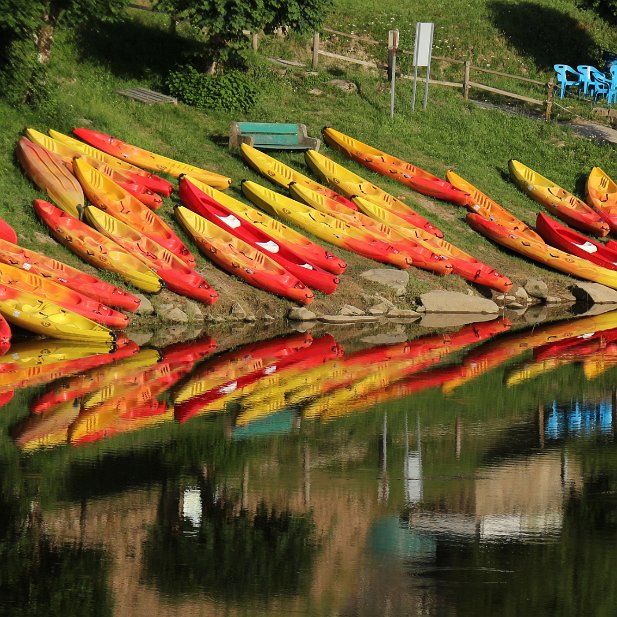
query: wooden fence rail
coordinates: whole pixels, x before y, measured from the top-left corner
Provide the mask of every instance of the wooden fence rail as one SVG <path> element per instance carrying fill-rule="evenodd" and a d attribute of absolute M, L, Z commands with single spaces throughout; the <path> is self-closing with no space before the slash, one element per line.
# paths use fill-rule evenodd
<path fill-rule="evenodd" d="M 449 87 L 462 88 L 464 100 L 469 100 L 471 88 L 480 90 L 521 101 L 529 104 L 543 106 L 545 110 L 545 120 L 549 122 L 551 118 L 554 89 L 554 84 L 552 78 L 548 83 L 526 77 L 488 69 L 472 65 L 469 60 L 461 60 L 440 56 L 433 56 L 433 60 L 463 65 L 463 76 L 461 82 L 429 79 L 429 84 L 439 85 Z M 515 93 L 488 85 L 471 79 L 472 70 L 480 73 L 489 74 L 535 85 L 546 89 L 546 98 L 541 99 Z M 319 32 L 315 32 L 313 37 L 312 58 L 312 65 L 313 69 L 317 68 L 320 56 L 331 58 L 372 68 L 387 69 L 386 65 L 324 50 L 321 46 L 321 40 Z M 379 44 L 379 42 L 368 38 L 345 33 L 328 28 L 323 28 L 323 31 L 369 44 Z M 413 52 L 406 50 L 398 50 L 402 54 L 412 55 Z M 411 76 L 401 74 L 400 77 L 404 79 L 411 79 Z M 427 81 L 422 78 L 417 79 L 422 82 Z"/>

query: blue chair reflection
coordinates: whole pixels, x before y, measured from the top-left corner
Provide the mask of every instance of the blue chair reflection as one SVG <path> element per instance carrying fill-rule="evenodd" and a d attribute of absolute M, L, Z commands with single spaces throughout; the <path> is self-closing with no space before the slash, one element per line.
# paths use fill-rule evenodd
<path fill-rule="evenodd" d="M 555 64 L 554 69 L 556 73 L 556 79 L 560 89 L 560 98 L 564 98 L 568 87 L 575 87 L 580 90 L 580 82 L 581 76 L 578 71 L 566 64 Z"/>

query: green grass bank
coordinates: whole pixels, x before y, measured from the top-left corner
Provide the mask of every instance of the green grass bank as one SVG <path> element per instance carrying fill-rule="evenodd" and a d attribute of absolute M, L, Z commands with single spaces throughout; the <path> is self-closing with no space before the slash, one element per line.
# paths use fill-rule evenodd
<path fill-rule="evenodd" d="M 68 133 L 73 127 L 86 125 L 160 153 L 226 174 L 233 179 L 231 194 L 240 197 L 240 181 L 246 178 L 267 184 L 226 147 L 229 124 L 235 120 L 302 122 L 317 136 L 323 126 L 331 126 L 442 176 L 450 167 L 531 225 L 540 207 L 520 192 L 508 178 L 507 161 L 514 157 L 582 197 L 587 174 L 595 164 L 617 177 L 615 146 L 580 137 L 564 119 L 591 113 L 591 105 L 568 99 L 550 124 L 533 115 L 478 106 L 474 101 L 464 102 L 461 91 L 432 86 L 427 110 L 411 112 L 411 83 L 398 81 L 395 118 L 389 118 L 389 91 L 385 75 L 347 65 L 321 64 L 316 72 L 310 69 L 310 40 L 292 35 L 286 38 L 262 39 L 259 51 L 252 57 L 250 73 L 259 91 L 257 106 L 248 114 L 193 109 L 183 104 L 146 106 L 116 94 L 118 89 L 139 85 L 161 90 L 167 73 L 200 49 L 200 43 L 181 25 L 172 33 L 167 16 L 131 10 L 126 22 L 93 30 L 80 37 L 64 31 L 58 35 L 50 66 L 55 94 L 40 109 L 13 109 L 0 100 L 0 215 L 15 227 L 24 246 L 45 252 L 84 269 L 89 268 L 50 239 L 46 228 L 35 219 L 31 199 L 43 196 L 22 173 L 12 154 L 17 140 L 27 126 L 46 132 L 49 127 Z M 436 22 L 435 53 L 543 80 L 550 76 L 553 62 L 598 63 L 603 49 L 617 50 L 617 31 L 590 10 L 579 9 L 574 2 L 451 2 L 429 6 L 415 1 L 402 6 L 389 0 L 357 6 L 349 0 L 339 0 L 327 26 L 385 41 L 388 28 L 400 28 L 402 47 L 410 49 L 416 20 Z M 321 151 L 409 203 L 444 231 L 447 239 L 508 275 L 517 287 L 531 276 L 545 279 L 554 294 L 566 298 L 571 279 L 506 252 L 469 229 L 464 221 L 464 210 L 420 195 L 343 159 L 339 154 L 325 147 Z M 251 288 L 222 272 L 201 256 L 197 267 L 219 292 L 220 302 L 203 312 L 224 317 L 236 300 L 257 315 L 284 316 L 291 303 Z M 361 292 L 382 292 L 361 282 L 359 273 L 378 264 L 338 249 L 350 265 L 337 292 L 331 296 L 317 295 L 315 312 L 336 312 L 344 303 L 358 303 Z M 411 304 L 418 293 L 435 288 L 469 291 L 470 285 L 456 275 L 440 278 L 412 267 L 409 293 L 398 305 Z M 301 154 L 279 154 L 282 161 L 310 175 Z M 356 92 L 344 92 L 329 83 L 335 78 L 354 82 Z M 305 63 L 303 67 L 284 66 L 267 60 L 274 55 Z M 160 213 L 171 222 L 174 197 L 167 199 Z"/>

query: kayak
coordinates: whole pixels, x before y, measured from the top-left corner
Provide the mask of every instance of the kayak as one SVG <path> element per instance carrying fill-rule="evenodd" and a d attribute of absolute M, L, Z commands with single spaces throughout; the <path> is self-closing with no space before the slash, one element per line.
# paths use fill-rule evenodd
<path fill-rule="evenodd" d="M 609 226 L 612 232 L 617 232 L 617 183 L 599 167 L 593 167 L 586 181 L 586 201 L 606 222 Z"/>
<path fill-rule="evenodd" d="M 386 242 L 376 238 L 369 233 L 335 217 L 312 208 L 295 200 L 250 181 L 243 181 L 241 185 L 243 193 L 249 200 L 262 209 L 298 226 L 308 232 L 325 241 L 370 259 L 392 264 L 402 268 L 407 268 L 413 263 L 409 254 L 401 253 Z"/>
<path fill-rule="evenodd" d="M 85 154 L 68 144 L 56 140 L 51 137 L 29 127 L 26 131 L 27 137 L 34 143 L 59 156 L 69 171 L 73 174 L 73 158 L 81 158 L 107 176 L 152 209 L 156 209 L 162 205 L 162 198 L 124 171 L 114 168 L 106 163 Z"/>
<path fill-rule="evenodd" d="M 337 187 L 343 194 L 349 198 L 359 195 L 377 204 L 394 212 L 404 219 L 411 225 L 424 229 L 430 233 L 439 237 L 443 237 L 443 233 L 431 223 L 418 213 L 398 199 L 327 157 L 312 150 L 305 152 L 305 158 L 310 167 L 321 177 L 330 184 Z"/>
<path fill-rule="evenodd" d="M 466 219 L 471 227 L 486 237 L 528 258 L 570 275 L 602 284 L 617 290 L 617 272 L 600 266 L 550 246 L 542 242 L 533 242 L 521 235 L 498 224 L 487 220 L 474 213 L 468 213 Z"/>
<path fill-rule="evenodd" d="M 139 289 L 151 293 L 156 293 L 160 291 L 162 286 L 161 280 L 152 270 L 133 254 L 112 240 L 93 229 L 78 219 L 42 200 L 33 200 L 33 206 L 38 216 L 48 227 L 55 238 L 61 243 L 88 263 L 100 269 L 114 272 Z"/>
<path fill-rule="evenodd" d="M 364 213 L 389 226 L 409 240 L 413 240 L 442 259 L 446 258 L 451 265 L 453 273 L 457 274 L 468 281 L 494 289 L 501 292 L 508 292 L 512 286 L 512 281 L 492 268 L 456 246 L 421 229 L 408 226 L 404 220 L 393 213 L 361 197 L 355 197 L 354 201 Z"/>
<path fill-rule="evenodd" d="M 281 187 L 286 189 L 293 182 L 311 189 L 336 201 L 354 210 L 356 209 L 352 202 L 346 197 L 306 176 L 259 150 L 253 147 L 243 143 L 241 146 L 241 152 L 242 156 L 247 163 L 259 173 Z"/>
<path fill-rule="evenodd" d="M 234 198 L 227 194 L 212 188 L 190 177 L 186 177 L 190 182 L 208 196 L 237 215 L 261 229 L 279 242 L 285 244 L 297 254 L 316 266 L 334 274 L 340 274 L 345 271 L 347 264 L 343 260 L 320 245 L 310 240 L 306 236 L 258 210 Z"/>
<path fill-rule="evenodd" d="M 15 231 L 4 219 L 0 218 L 0 238 L 12 243 L 16 244 L 18 241 L 17 235 Z"/>
<path fill-rule="evenodd" d="M 128 325 L 128 317 L 122 313 L 111 308 L 75 290 L 70 289 L 52 280 L 7 264 L 0 262 L 0 284 L 44 298 L 51 300 L 62 307 L 75 312 L 100 324 L 113 329 L 125 329 Z M 0 340 L 3 335 L 0 328 Z"/>
<path fill-rule="evenodd" d="M 568 253 L 572 254 L 596 264 L 612 270 L 617 270 L 617 252 L 602 243 L 594 241 L 579 233 L 564 226 L 542 213 L 537 214 L 536 229 L 547 243 Z"/>
<path fill-rule="evenodd" d="M 177 205 L 174 210 L 175 217 L 197 245 L 203 254 L 227 272 L 242 279 L 255 287 L 303 304 L 313 302 L 314 294 L 308 287 L 274 260 L 252 246 L 187 208 Z"/>
<path fill-rule="evenodd" d="M 12 333 L 10 326 L 6 319 L 0 315 L 0 355 L 4 354 L 9 348 L 11 343 Z"/>
<path fill-rule="evenodd" d="M 139 346 L 132 341 L 127 341 L 126 345 L 121 345 L 117 350 L 101 356 L 101 361 L 95 366 L 88 369 L 88 370 L 56 382 L 50 385 L 47 390 L 33 401 L 30 406 L 30 413 L 39 414 L 47 411 L 59 404 L 70 402 L 104 386 L 109 380 L 113 381 L 116 377 L 121 361 L 136 355 L 139 351 Z"/>
<path fill-rule="evenodd" d="M 70 171 L 66 167 L 59 156 L 34 143 L 25 137 L 20 137 L 16 147 L 16 157 L 32 182 L 42 190 L 60 207 L 74 216 L 79 216 L 79 209 L 84 203 L 84 194 L 80 184 Z"/>
<path fill-rule="evenodd" d="M 166 180 L 149 172 L 108 154 L 83 142 L 49 128 L 48 133 L 55 140 L 69 145 L 77 151 L 94 159 L 102 162 L 117 170 L 121 170 L 136 182 L 142 184 L 152 191 L 168 197 L 170 196 L 174 186 Z"/>
<path fill-rule="evenodd" d="M 231 351 L 226 352 L 201 365 L 190 377 L 188 381 L 182 384 L 174 394 L 175 418 L 180 422 L 185 422 L 194 415 L 222 409 L 226 403 L 220 399 L 228 395 L 237 396 L 241 394 L 243 386 L 247 385 L 247 377 L 251 376 L 254 381 L 260 377 L 264 369 L 271 369 L 273 364 L 278 360 L 287 358 L 312 344 L 314 338 L 308 333 L 300 333 L 245 345 Z"/>
<path fill-rule="evenodd" d="M 217 301 L 218 295 L 212 286 L 199 274 L 176 255 L 118 219 L 93 206 L 88 206 L 85 212 L 87 220 L 100 232 L 140 259 L 147 267 L 152 268 L 165 283 L 168 289 L 174 292 L 197 300 L 207 305 L 212 305 Z"/>
<path fill-rule="evenodd" d="M 533 240 L 540 241 L 541 237 L 531 228 L 477 188 L 457 174 L 452 170 L 448 170 L 446 174 L 447 179 L 455 186 L 469 194 L 470 198 L 466 206 L 468 210 L 515 231 L 528 237 Z"/>
<path fill-rule="evenodd" d="M 65 286 L 78 291 L 107 305 L 129 311 L 136 311 L 140 303 L 139 299 L 126 291 L 62 262 L 53 259 L 47 256 L 0 239 L 0 262 L 10 264 L 53 280 Z"/>
<path fill-rule="evenodd" d="M 164 220 L 119 186 L 81 159 L 74 159 L 74 171 L 88 198 L 92 204 L 142 233 L 177 255 L 186 262 L 189 266 L 194 267 L 196 262 L 188 249 L 172 229 Z"/>
<path fill-rule="evenodd" d="M 463 206 L 468 205 L 469 195 L 452 184 L 417 166 L 395 157 L 349 136 L 330 127 L 326 127 L 321 131 L 325 142 L 332 147 L 342 152 L 349 158 L 361 164 L 370 170 L 395 180 L 422 194 Z"/>
<path fill-rule="evenodd" d="M 245 219 L 239 218 L 230 210 L 201 191 L 186 178 L 182 178 L 179 185 L 179 192 L 181 200 L 188 208 L 238 237 L 260 251 L 265 252 L 272 258 L 308 286 L 328 294 L 333 293 L 337 288 L 339 281 L 338 277 L 316 266 L 300 257 L 285 244 L 277 241 L 271 236 Z"/>
<path fill-rule="evenodd" d="M 520 188 L 533 199 L 545 206 L 550 212 L 570 225 L 585 232 L 602 237 L 608 234 L 610 230 L 608 224 L 590 207 L 584 202 L 543 176 L 516 160 L 510 160 L 508 164 L 511 176 Z"/>
<path fill-rule="evenodd" d="M 30 293 L 0 284 L 0 313 L 11 323 L 32 332 L 53 338 L 75 341 L 103 342 L 112 342 L 116 339 L 114 333 L 107 328 L 81 315 L 66 309 L 51 301 Z"/>
<path fill-rule="evenodd" d="M 289 187 L 290 195 L 295 199 L 319 211 L 335 217 L 369 234 L 373 237 L 389 244 L 393 252 L 397 251 L 403 255 L 409 252 L 409 259 L 413 261 L 413 252 L 418 246 L 416 242 L 411 242 L 390 227 L 370 217 L 358 210 L 352 210 L 337 202 L 302 185 L 292 183 Z"/>
<path fill-rule="evenodd" d="M 158 172 L 163 172 L 175 177 L 183 175 L 190 175 L 216 188 L 227 188 L 231 183 L 231 179 L 211 171 L 178 161 L 146 150 L 105 134 L 84 128 L 77 128 L 72 131 L 78 137 L 92 146 L 101 150 L 113 156 L 129 162 L 139 167 Z"/>

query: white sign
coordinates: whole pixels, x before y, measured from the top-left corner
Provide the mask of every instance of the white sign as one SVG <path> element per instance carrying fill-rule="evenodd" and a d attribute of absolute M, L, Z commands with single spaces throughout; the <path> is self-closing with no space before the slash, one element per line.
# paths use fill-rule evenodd
<path fill-rule="evenodd" d="M 418 22 L 416 25 L 416 32 L 413 65 L 417 67 L 429 67 L 431 62 L 433 36 L 434 28 L 434 23 L 430 22 Z"/>

